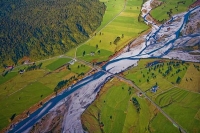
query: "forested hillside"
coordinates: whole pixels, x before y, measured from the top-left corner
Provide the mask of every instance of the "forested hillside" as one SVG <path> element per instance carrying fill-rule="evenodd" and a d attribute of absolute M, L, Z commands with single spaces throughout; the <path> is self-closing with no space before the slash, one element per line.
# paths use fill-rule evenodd
<path fill-rule="evenodd" d="M 1 65 L 5 64 L 10 65 L 17 62 L 20 59 L 25 56 L 27 56 L 33 59 L 40 59 L 54 55 L 62 54 L 78 44 L 88 39 L 90 34 L 99 26 L 102 20 L 105 10 L 106 6 L 98 0 L 1 0 L 0 5 L 0 57 L 0 63 Z"/>

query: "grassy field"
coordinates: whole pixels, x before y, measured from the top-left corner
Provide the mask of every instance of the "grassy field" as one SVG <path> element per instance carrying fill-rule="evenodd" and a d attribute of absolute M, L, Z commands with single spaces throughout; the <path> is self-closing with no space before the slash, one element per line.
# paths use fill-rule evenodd
<path fill-rule="evenodd" d="M 200 132 L 200 126 L 199 128 L 200 122 L 200 120 L 195 118 L 195 117 L 198 112 L 200 108 L 200 96 L 198 93 L 194 93 L 177 88 L 172 89 L 164 93 L 157 96 L 155 102 L 162 107 L 167 114 L 168 114 L 175 120 L 184 128 L 189 132 Z"/>
<path fill-rule="evenodd" d="M 67 59 L 62 58 L 60 59 L 53 59 L 47 60 L 42 62 L 43 64 L 41 68 L 36 70 L 28 71 L 27 71 L 22 74 L 18 74 L 16 71 L 19 69 L 27 68 L 28 66 L 29 65 L 24 65 L 19 68 L 17 68 L 12 72 L 8 73 L 5 77 L 1 77 L 0 92 L 0 129 L 8 125 L 9 121 L 9 118 L 14 114 L 18 115 L 39 101 L 43 99 L 48 95 L 53 93 L 56 86 L 60 81 L 69 79 L 74 76 L 76 77 L 80 74 L 83 73 L 87 73 L 91 68 L 80 63 L 76 62 L 72 65 L 69 66 L 70 70 L 65 67 L 59 69 L 55 71 L 50 71 L 47 69 L 50 65 L 50 68 L 54 69 L 60 67 L 69 60 Z M 38 64 L 40 63 L 36 63 L 36 65 Z"/>
<path fill-rule="evenodd" d="M 79 58 L 89 61 L 97 60 L 100 59 L 101 61 L 106 60 L 107 60 L 109 56 L 119 50 L 124 46 L 131 40 L 137 37 L 141 32 L 146 30 L 149 27 L 147 25 L 141 22 L 138 22 L 138 17 L 140 13 L 140 9 L 142 2 L 143 1 L 133 0 L 127 0 L 125 8 L 124 7 L 125 1 L 117 0 L 111 0 L 107 1 L 104 1 L 107 7 L 106 12 L 104 16 L 103 21 L 101 25 L 94 34 L 94 37 L 92 38 L 83 45 L 79 47 L 77 51 L 77 55 L 80 56 Z M 99 54 L 98 56 L 86 56 L 82 57 L 83 51 L 86 51 L 87 54 L 91 52 L 91 50 L 96 51 L 96 45 L 98 45 L 99 51 L 100 49 L 103 54 Z M 120 39 L 115 45 L 114 42 L 117 37 L 120 37 Z"/>
<path fill-rule="evenodd" d="M 150 13 L 152 16 L 154 18 L 160 21 L 164 20 L 165 18 L 166 20 L 169 19 L 169 15 L 166 13 L 171 11 L 169 10 L 172 9 L 172 15 L 180 13 L 188 10 L 188 8 L 191 4 L 195 2 L 195 0 L 186 0 L 184 1 L 185 3 L 186 4 L 181 3 L 179 4 L 177 3 L 182 1 L 184 0 L 159 0 L 160 1 L 161 1 L 164 3 L 160 6 L 159 6 L 151 11 Z"/>
<path fill-rule="evenodd" d="M 148 67 L 146 67 L 148 63 L 150 63 L 156 61 L 155 59 L 142 59 L 141 61 L 140 59 L 138 66 L 124 73 L 125 77 L 131 80 L 137 84 L 142 90 L 147 92 L 147 95 L 152 96 L 156 94 L 154 92 L 153 94 L 150 90 L 153 86 L 157 84 L 159 88 L 157 91 L 157 93 L 161 93 L 175 86 L 180 86 L 186 84 L 184 78 L 185 75 L 188 70 L 193 64 L 191 63 L 187 63 L 179 61 L 173 61 L 162 59 L 157 59 L 157 61 L 161 61 L 161 63 Z M 192 81 L 190 81 L 196 85 L 193 86 L 198 86 L 197 80 L 199 80 L 199 78 L 197 75 L 193 82 Z M 180 78 L 180 83 L 177 83 L 177 80 L 179 76 Z"/>
<path fill-rule="evenodd" d="M 103 132 L 109 133 L 116 132 L 114 133 L 129 132 L 149 132 L 149 130 L 149 126 L 155 128 L 150 129 L 151 131 L 153 129 L 157 131 L 162 131 L 156 126 L 160 126 L 164 125 L 163 127 L 170 129 L 171 131 L 178 132 L 178 130 L 171 124 L 170 126 L 170 123 L 165 117 L 160 114 L 161 118 L 159 117 L 162 121 L 163 122 L 158 124 L 160 125 L 155 126 L 155 122 L 151 124 L 151 119 L 158 113 L 153 105 L 152 105 L 147 101 L 141 97 L 138 97 L 135 92 L 135 90 L 126 84 L 117 80 L 118 79 L 114 79 L 110 81 L 102 88 L 102 89 L 97 98 L 82 115 L 82 120 L 84 129 L 86 129 L 90 132 L 96 132 L 94 133 Z M 132 97 L 136 97 L 140 105 L 140 113 L 137 112 L 136 108 L 130 100 Z M 103 124 L 102 128 L 99 126 Z M 165 123 L 169 123 L 167 124 L 165 126 Z M 157 120 L 157 116 L 156 119 L 154 120 Z"/>
<path fill-rule="evenodd" d="M 199 114 L 198 112 L 200 108 L 200 99 L 199 90 L 200 72 L 199 70 L 200 64 L 198 63 L 185 62 L 173 60 L 159 59 L 141 59 L 138 64 L 138 66 L 131 69 L 124 73 L 125 77 L 133 81 L 153 100 L 171 117 L 185 129 L 189 132 L 200 132 L 199 124 L 200 126 L 200 121 L 198 118 Z M 156 116 L 152 121 L 151 129 L 158 133 L 160 129 L 157 131 L 154 129 L 157 123 L 161 121 L 161 116 Z M 159 88 L 155 94 L 148 89 L 157 84 Z M 152 63 L 156 61 L 161 61 L 160 63 L 149 66 L 151 67 L 146 67 L 148 63 Z M 177 83 L 178 76 L 181 80 Z M 166 132 L 170 130 L 166 129 Z M 149 79 L 149 82 L 146 80 Z"/>
<path fill-rule="evenodd" d="M 187 71 L 184 76 L 180 84 L 180 87 L 185 89 L 193 91 L 198 92 L 200 93 L 200 71 L 195 68 L 194 65 L 199 66 L 200 68 L 200 64 L 198 63 L 193 63 L 193 64 L 189 66 Z"/>
<path fill-rule="evenodd" d="M 18 74 L 13 78 L 12 78 L 6 82 L 0 85 L 0 100 L 4 99 L 8 96 L 9 96 L 19 90 L 34 82 L 38 79 L 42 77 L 44 75 L 44 71 L 38 70 L 33 70 L 35 71 L 30 71 L 23 74 L 22 75 Z"/>
<path fill-rule="evenodd" d="M 168 121 L 166 117 L 165 117 L 160 113 L 156 114 L 158 115 L 154 115 L 156 116 L 152 119 L 150 127 L 150 130 L 155 133 L 162 133 L 160 132 L 165 133 L 174 133 L 178 132 L 177 133 L 179 132 L 178 129 L 179 128 L 175 128 L 170 121 Z"/>
<path fill-rule="evenodd" d="M 97 48 L 93 46 L 87 45 L 82 45 L 77 51 L 77 56 L 81 59 L 86 60 L 84 61 L 94 62 L 92 61 L 96 62 L 100 62 L 104 60 L 107 60 L 109 56 L 113 54 L 112 52 L 105 50 L 104 49 L 100 47 L 101 48 Z M 94 52 L 94 55 L 91 55 L 91 52 Z M 83 53 L 85 50 L 85 54 L 83 57 Z M 97 52 L 100 51 L 99 53 Z"/>
<path fill-rule="evenodd" d="M 60 58 L 50 64 L 45 67 L 48 68 L 48 69 L 53 71 L 54 70 L 55 70 L 61 66 L 68 63 L 68 62 L 72 60 L 68 58 Z"/>
<path fill-rule="evenodd" d="M 11 72 L 9 73 L 5 76 L 0 75 L 0 84 L 2 84 L 9 80 L 17 75 L 17 72 Z"/>
<path fill-rule="evenodd" d="M 0 129 L 1 129 L 6 126 L 9 122 L 9 120 L 13 114 L 15 114 L 17 115 L 21 113 L 25 110 L 32 106 L 34 104 L 38 102 L 44 98 L 48 95 L 52 93 L 52 90 L 47 87 L 44 85 L 38 82 L 33 82 L 35 83 L 30 84 L 23 89 L 19 91 L 12 95 L 12 97 L 7 97 L 3 100 L 0 100 Z"/>

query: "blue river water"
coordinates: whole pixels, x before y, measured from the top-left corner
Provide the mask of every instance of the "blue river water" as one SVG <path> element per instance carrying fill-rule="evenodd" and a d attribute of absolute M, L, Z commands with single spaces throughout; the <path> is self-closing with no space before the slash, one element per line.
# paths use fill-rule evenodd
<path fill-rule="evenodd" d="M 139 60 L 141 55 L 142 56 L 146 54 L 147 56 L 148 54 L 148 58 L 162 58 L 162 56 L 168 53 L 173 47 L 173 45 L 163 53 L 160 53 L 160 55 L 152 56 L 152 53 L 154 53 L 162 48 L 174 43 L 177 38 L 178 40 L 179 35 L 181 30 L 188 20 L 189 18 L 190 13 L 200 7 L 196 7 L 196 8 L 189 10 L 184 16 L 184 20 L 181 25 L 179 29 L 178 28 L 176 32 L 174 32 L 175 36 L 175 38 L 173 38 L 169 41 L 162 45 L 158 48 L 150 50 L 151 51 L 147 50 L 152 45 L 147 45 L 147 44 L 152 38 L 155 39 L 156 35 L 159 33 L 163 26 L 162 24 L 153 34 L 146 35 L 149 37 L 146 40 L 145 44 L 146 44 L 139 54 L 134 55 L 127 57 L 125 57 L 114 59 L 110 61 L 101 68 L 104 70 L 104 71 L 98 71 L 98 72 L 79 81 L 79 82 L 72 86 L 68 89 L 63 92 L 50 100 L 47 102 L 40 108 L 36 111 L 31 114 L 25 119 L 13 126 L 13 128 L 7 132 L 13 133 L 11 132 L 17 132 L 21 133 L 28 130 L 29 129 L 43 117 L 62 100 L 67 97 L 71 94 L 76 91 L 83 86 L 84 86 L 91 83 L 92 81 L 100 79 L 103 75 L 104 77 L 106 73 L 105 71 L 107 71 L 109 72 L 112 68 L 110 68 L 110 70 L 107 69 L 108 66 L 113 64 L 114 63 L 120 64 L 123 63 L 123 60 Z M 113 75 L 111 74 L 106 77 L 105 77 L 103 81 L 99 81 L 102 82 L 97 86 L 96 87 L 95 91 L 97 91 L 101 88 L 102 84 L 105 84 Z M 123 71 L 130 66 L 126 66 Z M 170 21 L 173 23 L 173 17 Z M 148 51 L 146 52 L 144 54 L 144 51 Z M 122 64 L 125 65 L 127 64 Z"/>

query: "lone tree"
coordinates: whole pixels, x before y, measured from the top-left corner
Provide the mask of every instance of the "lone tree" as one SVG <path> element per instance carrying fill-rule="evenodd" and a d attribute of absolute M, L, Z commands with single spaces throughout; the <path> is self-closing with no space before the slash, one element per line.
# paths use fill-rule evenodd
<path fill-rule="evenodd" d="M 177 84 L 180 83 L 181 79 L 178 75 L 176 82 Z"/>
<path fill-rule="evenodd" d="M 84 51 L 83 51 L 83 55 L 84 57 L 86 52 Z"/>
<path fill-rule="evenodd" d="M 100 54 L 100 50 L 98 50 L 98 54 Z"/>
<path fill-rule="evenodd" d="M 120 37 L 117 37 L 114 41 L 115 46 L 120 40 Z"/>
<path fill-rule="evenodd" d="M 98 44 L 96 44 L 96 49 L 98 49 Z"/>

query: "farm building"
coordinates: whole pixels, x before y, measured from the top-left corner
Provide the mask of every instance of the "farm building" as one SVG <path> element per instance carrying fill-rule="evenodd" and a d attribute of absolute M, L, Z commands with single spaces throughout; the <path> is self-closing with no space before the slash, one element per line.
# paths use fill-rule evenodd
<path fill-rule="evenodd" d="M 152 92 L 156 93 L 158 88 L 158 86 L 156 85 L 152 87 L 151 90 Z"/>

